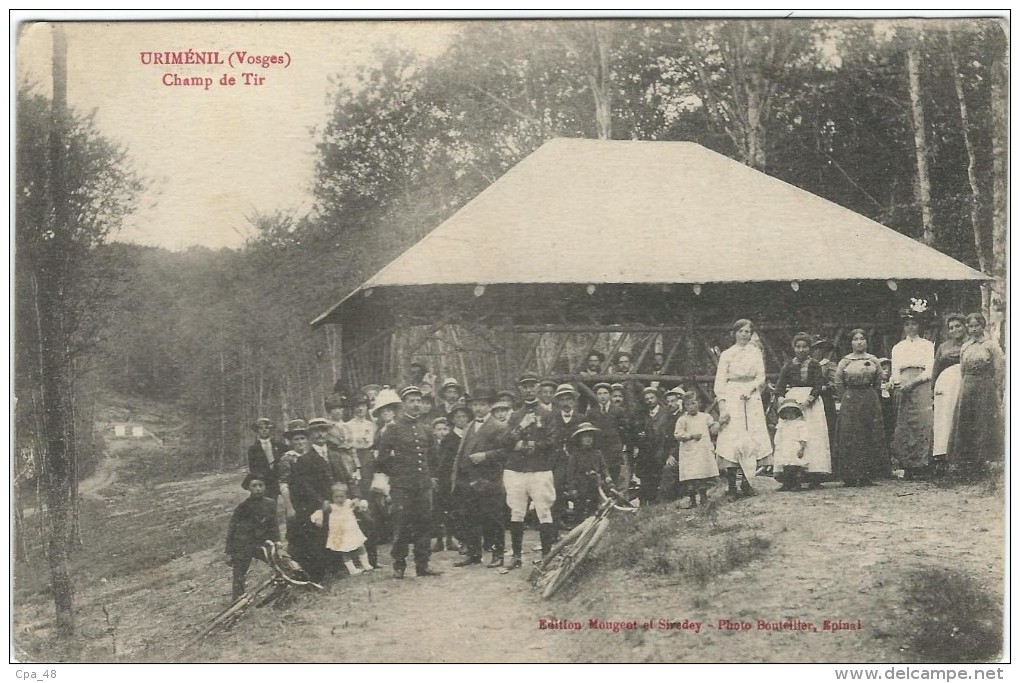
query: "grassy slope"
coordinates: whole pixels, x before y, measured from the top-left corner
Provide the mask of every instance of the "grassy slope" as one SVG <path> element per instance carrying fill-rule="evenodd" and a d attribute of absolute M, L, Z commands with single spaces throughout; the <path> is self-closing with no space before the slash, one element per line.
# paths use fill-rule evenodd
<path fill-rule="evenodd" d="M 557 619 L 688 619 L 704 622 L 700 635 L 687 631 L 588 631 L 582 639 L 562 633 L 569 659 L 580 661 L 728 661 L 736 662 L 833 661 L 910 662 L 968 656 L 952 650 L 963 628 L 971 642 L 1001 630 L 993 615 L 1003 598 L 1003 523 L 1001 494 L 979 485 L 948 488 L 922 483 L 887 482 L 870 489 L 829 488 L 797 494 L 767 492 L 756 498 L 688 512 L 675 503 L 647 509 L 634 519 L 616 519 L 587 573 L 554 608 Z M 757 620 L 799 619 L 816 624 L 820 632 L 758 631 Z M 821 632 L 822 620 L 862 621 L 862 631 Z M 751 621 L 753 630 L 741 633 L 712 627 L 721 619 Z M 951 596 L 963 587 L 984 600 L 968 609 Z M 998 644 L 985 644 L 983 660 L 993 659 Z"/>

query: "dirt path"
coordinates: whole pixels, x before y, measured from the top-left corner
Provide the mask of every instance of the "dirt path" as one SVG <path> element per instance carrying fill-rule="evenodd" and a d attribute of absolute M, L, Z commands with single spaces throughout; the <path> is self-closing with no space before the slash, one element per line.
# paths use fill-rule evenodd
<path fill-rule="evenodd" d="M 501 575 L 483 567 L 453 568 L 457 554 L 452 551 L 434 554 L 431 565 L 444 573 L 440 577 L 417 579 L 411 570 L 403 581 L 394 580 L 388 567 L 370 574 L 338 580 L 328 587 L 326 595 L 304 595 L 286 610 L 257 610 L 231 633 L 219 635 L 189 654 L 197 660 L 242 661 L 259 655 L 263 642 L 274 640 L 273 656 L 281 661 L 452 662 L 541 662 L 563 660 L 550 641 L 535 637 L 540 602 L 526 581 L 526 570 Z M 273 637 L 285 628 L 286 640 Z"/>

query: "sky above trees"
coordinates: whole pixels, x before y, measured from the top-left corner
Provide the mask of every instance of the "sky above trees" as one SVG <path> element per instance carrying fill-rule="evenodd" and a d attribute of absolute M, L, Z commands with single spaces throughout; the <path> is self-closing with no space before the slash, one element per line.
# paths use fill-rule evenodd
<path fill-rule="evenodd" d="M 375 60 L 375 50 L 399 46 L 426 57 L 443 50 L 453 29 L 449 24 L 358 22 L 320 24 L 255 22 L 234 24 L 196 23 L 120 23 L 70 24 L 65 27 L 68 43 L 68 104 L 81 112 L 96 110 L 96 123 L 101 133 L 125 145 L 138 171 L 153 181 L 137 212 L 129 218 L 115 239 L 176 249 L 195 244 L 211 247 L 239 247 L 250 228 L 246 215 L 288 207 L 301 212 L 310 208 L 316 138 L 310 129 L 323 126 L 331 110 L 327 98 L 332 77 L 344 82 L 360 66 Z M 162 66 L 141 64 L 140 52 L 188 51 L 242 51 L 268 55 L 290 52 L 291 67 L 233 69 L 227 65 Z M 51 30 L 47 24 L 26 24 L 21 26 L 16 57 L 19 85 L 33 83 L 40 94 L 50 95 Z M 161 80 L 166 73 L 219 79 L 225 72 L 237 77 L 239 84 L 233 87 L 164 86 Z M 245 72 L 262 74 L 266 80 L 261 86 L 243 86 L 240 75 Z"/>

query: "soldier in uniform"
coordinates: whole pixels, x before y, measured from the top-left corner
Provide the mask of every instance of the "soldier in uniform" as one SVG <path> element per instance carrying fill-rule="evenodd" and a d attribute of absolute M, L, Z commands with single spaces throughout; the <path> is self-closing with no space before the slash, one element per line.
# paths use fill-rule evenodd
<path fill-rule="evenodd" d="M 436 576 L 441 573 L 429 568 L 433 489 L 439 484 L 431 475 L 437 452 L 430 426 L 421 419 L 422 395 L 420 388 L 412 385 L 404 388 L 400 393 L 402 412 L 379 436 L 376 472 L 387 479 L 392 505 L 394 535 L 391 554 L 393 561 L 394 578 L 403 580 L 409 544 L 413 543 L 416 575 L 420 577 Z"/>

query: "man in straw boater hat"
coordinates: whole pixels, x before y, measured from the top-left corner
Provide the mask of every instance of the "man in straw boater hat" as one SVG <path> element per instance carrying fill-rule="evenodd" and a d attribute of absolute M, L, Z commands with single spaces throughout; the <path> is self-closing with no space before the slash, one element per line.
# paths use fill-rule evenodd
<path fill-rule="evenodd" d="M 567 462 L 566 445 L 573 432 L 586 420 L 577 408 L 579 392 L 572 384 L 559 384 L 554 395 L 555 410 L 547 422 L 547 432 L 550 446 L 550 454 L 555 486 L 558 493 L 563 491 Z M 552 510 L 557 534 L 560 527 L 564 525 L 564 516 L 566 509 L 566 501 L 558 494 Z"/>
<path fill-rule="evenodd" d="M 508 427 L 490 414 L 496 397 L 491 390 L 478 388 L 472 394 L 468 403 L 474 418 L 463 436 L 455 461 L 454 470 L 453 491 L 464 513 L 463 526 L 468 552 L 465 558 L 454 565 L 460 567 L 482 563 L 483 550 L 492 550 L 490 568 L 503 566 L 503 553 L 505 541 L 503 518 L 505 501 L 501 485 L 504 456 L 503 439 Z"/>
<path fill-rule="evenodd" d="M 421 389 L 412 385 L 401 390 L 402 413 L 379 435 L 376 474 L 381 475 L 378 487 L 389 487 L 392 506 L 394 535 L 391 553 L 393 560 L 394 579 L 404 579 L 409 544 L 413 544 L 416 575 L 420 577 L 436 576 L 441 573 L 429 568 L 433 489 L 438 485 L 432 471 L 436 455 L 436 448 L 430 427 L 421 419 L 422 397 Z"/>
<path fill-rule="evenodd" d="M 265 417 L 257 419 L 251 426 L 256 435 L 256 441 L 248 447 L 247 456 L 249 473 L 256 474 L 260 476 L 265 485 L 265 497 L 275 501 L 280 493 L 277 472 L 278 461 L 288 449 L 284 443 L 272 438 L 273 422 Z"/>
<path fill-rule="evenodd" d="M 550 551 L 556 533 L 553 521 L 552 508 L 556 498 L 551 447 L 547 430 L 552 413 L 538 398 L 539 379 L 535 373 L 524 372 L 517 383 L 524 404 L 510 416 L 504 440 L 507 456 L 503 473 L 506 502 L 510 509 L 510 529 L 512 557 L 506 571 L 521 568 L 525 519 L 530 501 L 534 506 L 540 525 L 541 549 L 544 555 Z"/>

